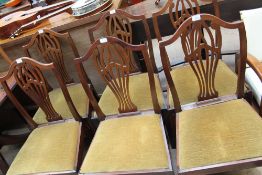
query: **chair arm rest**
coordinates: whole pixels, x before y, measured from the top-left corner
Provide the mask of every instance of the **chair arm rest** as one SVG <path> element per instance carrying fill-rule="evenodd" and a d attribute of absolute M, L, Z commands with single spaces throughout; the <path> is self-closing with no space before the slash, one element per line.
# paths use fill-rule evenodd
<path fill-rule="evenodd" d="M 248 65 L 252 68 L 260 79 L 262 82 L 262 62 L 258 61 L 259 60 L 255 57 L 249 54 L 247 56 L 247 61 Z"/>

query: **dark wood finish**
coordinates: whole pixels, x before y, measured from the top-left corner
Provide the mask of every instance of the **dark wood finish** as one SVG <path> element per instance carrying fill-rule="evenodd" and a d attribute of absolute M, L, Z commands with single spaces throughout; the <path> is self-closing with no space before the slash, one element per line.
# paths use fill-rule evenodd
<path fill-rule="evenodd" d="M 53 71 L 58 81 L 66 100 L 70 110 L 74 117 L 77 121 L 81 121 L 81 118 L 76 109 L 74 105 L 67 89 L 65 83 L 58 72 L 57 72 L 53 63 L 43 64 L 29 58 L 24 57 L 19 59 L 12 63 L 9 70 L 7 74 L 1 77 L 0 76 L 0 81 L 2 85 L 8 96 L 20 112 L 25 118 L 29 123 L 32 128 L 36 127 L 35 122 L 31 120 L 31 117 L 20 103 L 12 93 L 10 89 L 7 85 L 6 81 L 13 75 L 16 80 L 18 85 L 44 112 L 48 121 L 54 121 L 62 119 L 61 117 L 53 108 L 48 95 L 48 88 L 46 85 L 47 80 L 43 77 L 42 71 L 46 71 L 49 70 Z"/>
<path fill-rule="evenodd" d="M 110 11 L 108 11 L 103 14 L 100 18 L 97 24 L 89 29 L 88 30 L 89 36 L 92 43 L 95 41 L 94 34 L 95 31 L 101 28 L 105 23 L 106 25 L 106 29 L 104 32 L 103 36 L 113 36 L 118 38 L 128 43 L 133 44 L 133 39 L 134 35 L 133 30 L 131 25 L 131 21 L 141 21 L 143 26 L 140 28 L 140 32 L 143 33 L 144 33 L 146 37 L 145 41 L 149 42 L 148 43 L 149 52 L 153 66 L 154 70 L 156 70 L 156 65 L 153 52 L 153 48 L 149 28 L 146 19 L 144 15 L 133 15 L 122 10 L 118 9 Z M 130 64 L 130 70 L 133 72 L 137 71 L 138 69 L 133 59 L 131 59 Z M 133 57 L 133 55 L 131 51 L 129 56 Z M 141 28 L 142 29 L 144 30 L 141 32 Z"/>
<path fill-rule="evenodd" d="M 61 13 L 70 8 L 70 6 L 64 10 L 59 9 L 59 7 L 67 6 L 73 3 L 73 1 L 69 0 L 62 2 L 48 6 L 44 7 L 39 7 L 25 11 L 21 11 L 13 13 L 0 19 L 1 24 L 0 29 L 0 38 L 2 39 L 10 37 L 13 34 L 22 27 L 23 29 L 29 26 L 33 26 L 42 19 L 47 19 L 44 17 L 48 12 L 56 10 L 55 14 Z M 37 16 L 41 16 L 40 18 Z"/>
<path fill-rule="evenodd" d="M 104 38 L 96 40 L 92 45 L 84 56 L 80 58 L 75 59 L 75 62 L 80 80 L 90 101 L 100 120 L 104 120 L 106 116 L 105 115 L 100 107 L 88 85 L 87 75 L 83 66 L 83 62 L 88 60 L 93 59 L 96 66 L 98 72 L 102 77 L 105 81 L 110 89 L 114 92 L 114 94 L 118 100 L 119 106 L 119 113 L 125 113 L 135 111 L 135 107 L 131 101 L 129 97 L 128 77 L 130 76 L 129 62 L 130 58 L 128 55 L 128 51 L 138 51 L 142 52 L 147 68 L 148 72 L 150 87 L 152 99 L 154 110 L 156 113 L 160 113 L 160 108 L 157 97 L 152 65 L 148 55 L 147 48 L 144 44 L 138 45 L 132 45 L 125 42 L 117 38 L 108 36 Z M 113 53 L 114 59 L 105 54 L 109 51 Z"/>
<path fill-rule="evenodd" d="M 206 75 L 201 78 L 198 78 L 200 89 L 202 85 L 200 82 L 209 76 L 209 84 L 212 84 L 211 79 L 214 79 L 215 75 L 216 63 L 221 55 L 221 48 L 222 36 L 219 28 L 222 27 L 228 29 L 236 29 L 239 31 L 240 47 L 238 69 L 238 80 L 236 93 L 239 99 L 244 97 L 244 85 L 245 81 L 244 78 L 247 54 L 247 44 L 244 24 L 243 22 L 229 23 L 209 14 L 200 14 L 199 19 L 195 16 L 189 18 L 182 24 L 171 38 L 165 41 L 160 41 L 160 48 L 162 61 L 167 79 L 173 98 L 176 111 L 181 111 L 181 106 L 178 98 L 176 89 L 170 73 L 170 65 L 165 47 L 173 43 L 180 37 L 185 55 L 185 61 L 189 63 L 191 67 L 194 71 L 196 76 L 200 77 L 201 73 L 196 73 L 200 70 L 206 74 L 210 73 L 211 75 Z M 176 120 L 177 158 L 176 165 L 178 174 L 197 174 L 211 174 L 245 168 L 255 167 L 262 164 L 261 158 L 249 159 L 231 162 L 217 164 L 199 167 L 183 170 L 179 169 L 179 138 L 179 113 L 177 113 Z M 202 62 L 202 57 L 201 50 L 204 49 L 206 53 L 205 67 Z M 202 29 L 206 30 L 208 34 L 203 36 Z M 210 25 L 211 29 L 216 31 L 212 34 L 208 25 Z M 206 42 L 208 37 L 210 40 L 209 44 Z M 211 66 L 215 70 L 208 70 Z M 211 91 L 216 92 L 215 89 Z"/>
<path fill-rule="evenodd" d="M 214 83 L 216 65 L 221 53 L 221 44 L 222 38 L 219 27 L 222 27 L 230 29 L 236 29 L 239 31 L 240 43 L 240 59 L 238 67 L 238 78 L 237 91 L 236 91 L 238 98 L 244 97 L 244 84 L 245 80 L 244 78 L 247 53 L 246 38 L 244 26 L 243 22 L 233 23 L 229 23 L 222 20 L 214 16 L 206 14 L 201 14 L 199 20 L 193 21 L 191 17 L 182 24 L 174 35 L 169 40 L 160 42 L 160 46 L 161 58 L 165 73 L 171 92 L 175 107 L 177 111 L 181 111 L 181 107 L 173 80 L 170 73 L 170 67 L 171 67 L 168 56 L 166 52 L 165 47 L 171 44 L 181 37 L 183 43 L 183 40 L 187 42 L 183 44 L 183 49 L 185 56 L 185 61 L 189 63 L 198 78 L 200 89 L 208 91 L 212 91 L 216 92 L 216 89 L 207 89 L 208 86 Z M 215 39 L 211 32 L 209 31 L 207 36 L 202 35 L 201 28 L 208 29 L 207 22 L 209 22 L 214 31 L 219 33 L 215 35 Z M 210 71 L 205 70 L 202 60 L 204 55 L 195 55 L 204 49 L 206 53 L 212 52 L 210 57 L 209 54 L 206 54 L 206 64 L 206 68 L 215 67 Z M 216 94 L 203 97 L 202 98 L 201 91 L 199 95 L 199 100 L 204 100 L 218 96 Z M 205 37 L 209 37 L 211 40 L 211 45 L 209 45 L 205 42 L 201 44 L 201 41 L 206 41 Z M 197 43 L 195 43 L 195 38 L 193 37 L 196 33 L 198 38 Z M 206 74 L 205 75 L 197 73 L 202 70 Z M 207 79 L 205 78 L 210 77 Z M 201 66 L 198 65 L 201 64 Z"/>
<path fill-rule="evenodd" d="M 61 75 L 66 84 L 74 83 L 73 82 L 73 80 L 66 69 L 63 56 L 61 45 L 60 43 L 61 39 L 64 39 L 70 45 L 75 57 L 79 57 L 79 54 L 77 49 L 69 33 L 65 33 L 61 34 L 48 29 L 44 29 L 35 33 L 32 37 L 28 44 L 24 45 L 23 48 L 26 55 L 26 56 L 31 57 L 29 49 L 35 46 L 36 46 L 38 53 L 43 57 L 45 61 L 49 63 L 53 62 L 57 69 L 57 70 Z"/>

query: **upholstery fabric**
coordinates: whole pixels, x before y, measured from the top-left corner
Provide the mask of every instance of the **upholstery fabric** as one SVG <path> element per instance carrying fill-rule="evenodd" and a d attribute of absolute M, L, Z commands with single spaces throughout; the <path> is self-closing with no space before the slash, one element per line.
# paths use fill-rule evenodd
<path fill-rule="evenodd" d="M 181 105 L 184 105 L 190 103 L 199 101 L 198 100 L 199 90 L 199 86 L 197 78 L 189 64 L 186 65 L 177 67 L 176 67 L 170 72 L 176 88 Z M 215 80 L 215 88 L 217 89 L 219 96 L 223 96 L 228 95 L 235 94 L 237 89 L 237 75 L 233 72 L 230 69 L 223 61 L 219 61 L 218 63 L 216 75 Z M 172 108 L 174 106 L 173 101 L 172 94 L 171 96 L 170 90 L 168 95 L 169 99 L 169 103 Z"/>
<path fill-rule="evenodd" d="M 150 87 L 147 73 L 143 73 L 141 74 L 137 74 L 129 77 L 129 87 L 130 97 L 133 103 L 137 106 L 138 110 L 144 110 L 153 109 L 153 105 L 151 95 Z M 108 86 L 107 86 L 102 95 L 99 102 L 99 106 L 100 106 L 105 115 L 112 115 L 117 114 L 119 113 L 118 108 L 118 102 L 114 94 Z M 157 75 L 153 75 L 155 76 L 155 80 L 157 95 L 160 107 L 163 107 L 164 105 L 162 92 L 159 80 Z"/>
<path fill-rule="evenodd" d="M 251 89 L 256 100 L 259 105 L 261 104 L 262 90 L 262 83 L 261 81 L 255 72 L 252 68 L 247 68 L 245 74 L 245 78 L 246 82 L 249 86 Z"/>
<path fill-rule="evenodd" d="M 261 33 L 262 29 L 262 24 L 257 21 L 261 21 L 262 15 L 262 8 L 257 8 L 259 9 L 245 10 L 240 12 L 241 16 L 242 19 L 245 25 L 246 34 L 247 38 L 247 45 L 248 53 L 255 57 L 260 61 L 262 61 L 262 51 L 261 47 L 262 35 Z M 250 87 L 258 104 L 262 103 L 261 102 L 262 92 L 261 86 L 262 88 L 262 84 L 259 78 L 252 68 L 247 68 L 246 71 L 245 78 L 247 83 Z"/>
<path fill-rule="evenodd" d="M 74 104 L 77 110 L 82 117 L 86 116 L 88 112 L 89 108 L 89 100 L 81 84 L 73 84 L 68 86 L 68 90 Z M 65 98 L 61 89 L 57 88 L 48 93 L 52 104 L 55 110 L 65 119 L 73 118 L 73 116 L 66 102 Z M 38 124 L 43 124 L 48 122 L 44 113 L 40 107 L 34 116 L 33 120 Z"/>
<path fill-rule="evenodd" d="M 256 9 L 240 11 L 241 17 L 245 25 L 246 34 L 247 38 L 247 45 L 248 53 L 254 56 L 259 60 L 262 61 L 262 51 L 261 47 L 262 35 L 261 30 L 262 32 L 262 24 L 260 23 L 262 16 L 262 8 L 258 8 Z"/>
<path fill-rule="evenodd" d="M 32 132 L 22 147 L 8 170 L 7 175 L 28 174 L 37 173 L 58 172 L 71 171 L 75 171 L 77 158 L 78 149 L 78 145 L 81 129 L 80 131 L 81 125 L 79 122 L 71 121 L 72 122 L 67 122 L 55 124 L 43 127 L 38 128 L 32 131 Z"/>
<path fill-rule="evenodd" d="M 205 107 L 198 108 L 181 112 L 178 117 L 179 127 L 178 135 L 179 153 L 179 162 L 180 169 L 185 169 L 210 165 L 218 163 L 223 163 L 231 161 L 252 158 L 262 156 L 262 122 L 260 117 L 248 103 L 244 99 L 239 99 Z"/>
<path fill-rule="evenodd" d="M 173 65 L 177 64 L 178 63 L 184 62 L 184 56 L 181 44 L 181 42 L 180 37 L 177 41 L 172 44 L 168 46 L 166 46 L 166 50 L 169 58 L 170 60 L 170 64 Z M 159 71 L 162 67 L 162 64 L 161 59 L 159 46 L 158 41 L 157 39 L 152 39 L 152 43 L 153 47 L 154 56 L 156 63 L 156 65 Z M 168 40 L 173 35 L 162 37 L 162 41 Z"/>
<path fill-rule="evenodd" d="M 160 116 L 153 114 L 152 115 L 136 116 L 131 116 L 107 120 L 101 122 L 85 158 L 80 170 L 80 173 L 110 172 L 127 171 L 134 171 L 154 169 L 163 169 L 168 168 L 169 164 L 168 162 L 167 151 L 165 144 L 164 136 L 162 132 Z"/>

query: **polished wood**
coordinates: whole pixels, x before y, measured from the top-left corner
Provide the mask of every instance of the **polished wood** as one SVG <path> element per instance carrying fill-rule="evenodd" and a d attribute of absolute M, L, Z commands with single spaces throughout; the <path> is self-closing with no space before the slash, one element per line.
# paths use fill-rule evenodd
<path fill-rule="evenodd" d="M 46 84 L 47 81 L 43 75 L 42 71 L 48 71 L 48 70 L 52 71 L 55 75 L 59 84 L 64 95 L 69 108 L 74 117 L 76 121 L 81 121 L 81 118 L 76 109 L 74 105 L 64 82 L 60 75 L 56 70 L 56 68 L 53 63 L 44 64 L 29 58 L 25 57 L 18 59 L 12 63 L 9 70 L 7 74 L 1 77 L 0 76 L 0 81 L 4 89 L 8 96 L 17 108 L 21 114 L 25 117 L 26 120 L 31 122 L 30 125 L 34 128 L 36 126 L 35 122 L 31 121 L 29 115 L 21 104 L 12 93 L 10 89 L 7 85 L 6 81 L 13 75 L 18 85 L 44 112 L 46 116 L 47 121 L 52 121 L 61 120 L 62 118 L 55 110 L 52 106 L 49 97 L 48 92 L 48 88 Z"/>
<path fill-rule="evenodd" d="M 39 22 L 47 18 L 45 15 L 49 16 L 47 17 L 52 17 L 49 15 L 51 14 L 47 15 L 48 12 L 56 10 L 56 11 L 52 13 L 54 15 L 62 12 L 70 8 L 70 6 L 68 6 L 74 2 L 72 0 L 68 0 L 63 2 L 44 7 L 38 7 L 25 11 L 19 11 L 8 15 L 0 19 L 0 37 L 1 39 L 10 37 L 12 35 L 17 31 L 26 28 L 33 26 L 34 26 Z M 61 9 L 61 7 L 67 6 L 69 7 Z"/>
<path fill-rule="evenodd" d="M 107 36 L 107 37 L 100 39 L 96 40 L 92 45 L 84 56 L 79 58 L 75 58 L 75 62 L 80 80 L 90 101 L 100 120 L 104 120 L 106 117 L 102 110 L 99 106 L 97 101 L 88 85 L 87 75 L 83 65 L 84 61 L 92 60 L 95 64 L 98 72 L 102 77 L 105 81 L 105 82 L 112 91 L 118 100 L 119 106 L 119 112 L 124 113 L 133 112 L 137 110 L 130 98 L 129 91 L 128 77 L 130 76 L 129 65 L 128 67 L 130 58 L 127 53 L 128 50 L 135 51 L 141 51 L 147 67 L 153 106 L 155 113 L 160 113 L 160 108 L 157 97 L 152 65 L 148 55 L 147 48 L 145 44 L 136 45 L 132 45 L 114 37 Z M 107 56 L 111 54 L 104 54 L 109 52 L 113 52 L 114 59 Z"/>
<path fill-rule="evenodd" d="M 12 61 L 5 52 L 1 46 L 0 48 L 0 56 L 9 64 L 13 63 L 12 62 Z"/>
<path fill-rule="evenodd" d="M 96 25 L 88 29 L 88 31 L 91 42 L 95 41 L 94 35 L 95 31 L 100 29 L 104 27 L 106 24 L 105 31 L 103 31 L 103 36 L 112 36 L 117 37 L 128 43 L 132 44 L 134 35 L 133 30 L 131 25 L 131 21 L 142 21 L 143 25 L 142 27 L 143 31 L 142 32 L 140 28 L 140 32 L 144 33 L 146 37 L 146 41 L 148 44 L 149 52 L 154 69 L 156 70 L 156 65 L 153 52 L 153 49 L 151 37 L 148 25 L 146 19 L 144 15 L 133 15 L 126 12 L 120 9 L 115 9 L 117 10 L 105 12 L 100 18 Z M 131 58 L 130 64 L 130 68 L 132 72 L 137 71 L 138 69 L 134 60 L 132 59 Z M 132 52 L 129 52 L 130 56 L 133 57 Z"/>
<path fill-rule="evenodd" d="M 243 22 L 233 23 L 229 23 L 222 20 L 214 16 L 206 14 L 201 14 L 199 19 L 195 21 L 192 20 L 193 17 L 188 18 L 179 28 L 175 34 L 169 39 L 165 41 L 162 41 L 159 43 L 160 47 L 161 59 L 166 77 L 168 82 L 174 103 L 175 108 L 177 112 L 181 111 L 181 107 L 175 85 L 170 73 L 171 67 L 167 53 L 164 47 L 173 43 L 179 38 L 181 38 L 183 46 L 183 50 L 185 54 L 185 62 L 189 62 L 191 67 L 194 71 L 199 83 L 199 88 L 203 90 L 216 92 L 216 89 L 207 89 L 208 86 L 214 83 L 215 72 L 215 67 L 216 63 L 221 56 L 221 47 L 222 37 L 220 31 L 220 27 L 231 29 L 236 29 L 239 31 L 240 43 L 240 60 L 238 66 L 238 80 L 236 93 L 239 99 L 240 98 L 244 97 L 245 67 L 247 55 L 247 48 L 245 30 Z M 200 30 L 203 28 L 206 30 L 208 29 L 208 21 L 210 25 L 215 32 L 215 40 L 212 33 L 208 31 L 208 35 L 202 35 Z M 204 48 L 206 55 L 206 68 L 212 66 L 214 69 L 208 71 L 204 69 L 203 60 L 203 54 L 199 54 Z M 217 97 L 217 94 L 212 95 L 208 95 L 202 98 L 201 91 L 199 95 L 199 101 L 212 98 Z M 208 36 L 211 41 L 211 45 L 206 43 Z M 202 71 L 206 74 L 199 75 L 198 71 Z M 197 33 L 198 37 L 196 42 L 194 36 Z M 202 65 L 197 67 L 198 63 Z M 187 42 L 183 44 L 183 40 Z M 204 77 L 206 81 L 202 81 Z M 206 86 L 204 90 L 202 86 Z M 209 53 L 209 52 L 211 52 L 211 57 Z M 205 78 L 209 77 L 209 80 Z"/>
<path fill-rule="evenodd" d="M 63 31 L 86 25 L 90 25 L 95 22 L 99 19 L 102 13 L 98 13 L 93 15 L 84 17 L 79 19 L 74 17 L 70 14 L 66 12 L 63 13 L 55 16 L 47 19 L 48 20 L 43 21 L 38 25 L 32 29 L 28 29 L 25 31 L 19 36 L 13 39 L 8 38 L 0 40 L 0 45 L 4 48 L 13 46 L 24 42 L 29 40 L 31 36 L 37 32 L 39 30 L 45 28 L 53 30 L 58 32 Z M 109 10 L 114 9 L 116 9 L 120 7 L 122 0 L 113 0 L 113 3 Z"/>
<path fill-rule="evenodd" d="M 4 7 L 0 7 L 0 18 L 1 18 L 9 14 L 19 11 L 23 10 L 27 10 L 31 8 L 31 5 L 28 0 L 23 0 L 21 4 L 19 6 L 13 7 L 9 7 L 9 8 L 2 6 Z"/>
<path fill-rule="evenodd" d="M 250 54 L 248 54 L 247 57 L 247 62 L 250 67 L 254 70 L 261 81 L 262 81 L 262 64 L 257 58 Z"/>
<path fill-rule="evenodd" d="M 244 79 L 247 54 L 247 44 L 244 23 L 242 22 L 228 23 L 212 15 L 206 14 L 200 14 L 199 18 L 194 18 L 195 16 L 189 18 L 182 24 L 171 38 L 165 41 L 160 41 L 160 49 L 162 62 L 174 103 L 176 112 L 177 112 L 176 121 L 177 157 L 179 157 L 178 153 L 180 148 L 178 147 L 179 143 L 179 112 L 181 111 L 181 107 L 173 79 L 172 78 L 170 72 L 170 65 L 165 47 L 173 43 L 178 39 L 181 38 L 184 54 L 185 52 L 185 61 L 189 63 L 194 72 L 196 77 L 200 77 L 200 73 L 195 70 L 200 68 L 208 79 L 214 79 L 216 71 L 207 69 L 215 66 L 215 62 L 220 59 L 222 36 L 220 32 L 220 27 L 237 30 L 239 31 L 239 38 L 240 46 L 238 70 L 238 77 L 236 93 L 238 98 L 244 98 L 244 89 L 245 79 Z M 262 163 L 261 158 L 254 159 L 249 159 L 231 162 L 217 164 L 189 169 L 179 169 L 179 159 L 176 165 L 178 174 L 184 175 L 189 174 L 212 174 L 243 168 L 254 167 Z M 206 101 L 200 102 L 197 107 L 220 103 L 224 101 L 217 101 L 215 96 Z M 206 51 L 206 65 L 202 64 L 203 55 L 200 50 Z M 208 34 L 203 35 L 200 29 L 204 29 Z M 233 100 L 229 95 L 226 100 Z M 200 88 L 204 85 L 199 83 Z M 210 32 L 211 28 L 214 32 Z M 212 84 L 212 81 L 207 83 Z M 205 77 L 201 78 L 205 80 Z M 210 39 L 208 43 L 206 42 Z"/>
<path fill-rule="evenodd" d="M 57 68 L 57 70 L 61 75 L 65 83 L 68 84 L 73 83 L 73 80 L 66 69 L 64 61 L 63 54 L 60 42 L 62 41 L 62 40 L 67 42 L 67 43 L 71 48 L 73 52 L 75 57 L 79 57 L 79 54 L 77 49 L 69 33 L 65 33 L 61 34 L 48 29 L 42 29 L 44 30 L 40 30 L 34 34 L 28 44 L 24 45 L 23 48 L 25 53 L 27 57 L 31 57 L 30 52 L 29 50 L 33 47 L 37 46 L 36 47 L 38 52 L 44 59 L 47 63 L 53 62 Z"/>

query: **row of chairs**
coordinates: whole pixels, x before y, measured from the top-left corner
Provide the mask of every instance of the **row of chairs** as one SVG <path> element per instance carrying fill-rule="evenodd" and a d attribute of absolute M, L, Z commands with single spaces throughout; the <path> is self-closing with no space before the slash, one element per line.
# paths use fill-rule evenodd
<path fill-rule="evenodd" d="M 164 71 L 169 87 L 167 94 L 168 99 L 165 104 L 159 79 L 155 71 L 152 52 L 146 44 L 132 45 L 129 37 L 119 30 L 111 37 L 105 37 L 95 41 L 84 56 L 80 57 L 76 54 L 75 63 L 81 84 L 73 82 L 68 73 L 64 72 L 63 59 L 57 37 L 67 38 L 75 54 L 76 49 L 69 34 L 60 34 L 47 30 L 38 32 L 24 49 L 29 56 L 28 48 L 36 42 L 40 51 L 48 63 L 44 64 L 28 58 L 21 58 L 12 63 L 7 74 L 0 78 L 1 83 L 11 100 L 25 118 L 33 130 L 12 164 L 7 174 L 35 174 L 39 173 L 52 174 L 77 172 L 80 166 L 80 174 L 92 174 L 99 173 L 118 174 L 122 173 L 127 174 L 141 173 L 172 174 L 172 169 L 169 150 L 160 113 L 162 109 L 176 109 L 171 112 L 172 119 L 176 119 L 177 160 L 176 169 L 179 174 L 206 174 L 225 171 L 238 168 L 245 168 L 260 165 L 261 161 L 260 140 L 260 118 L 243 98 L 246 90 L 244 80 L 246 57 L 246 43 L 244 23 L 227 23 L 212 15 L 203 14 L 187 17 L 170 39 L 159 42 L 159 48 Z M 221 27 L 238 30 L 240 34 L 240 53 L 237 76 L 221 60 L 221 48 L 222 42 Z M 13 74 L 19 86 L 40 107 L 32 120 L 27 112 L 15 97 L 6 82 Z M 83 64 L 88 60 L 92 60 L 99 74 L 106 83 L 107 87 L 100 98 L 95 91 Z M 170 63 L 166 48 L 180 38 L 185 56 L 185 64 L 173 68 Z M 147 73 L 137 73 L 134 69 L 134 52 L 141 52 L 147 69 Z M 41 71 L 52 70 L 61 88 L 52 90 Z M 82 143 L 85 138 L 93 139 L 83 162 L 81 164 Z M 92 115 L 102 121 L 96 131 L 90 119 Z M 120 26 L 116 19 L 111 19 L 116 23 L 112 26 Z M 117 9 L 114 14 L 125 13 Z M 60 122 L 64 116 L 67 120 Z M 248 145 L 243 148 L 238 145 Z"/>

